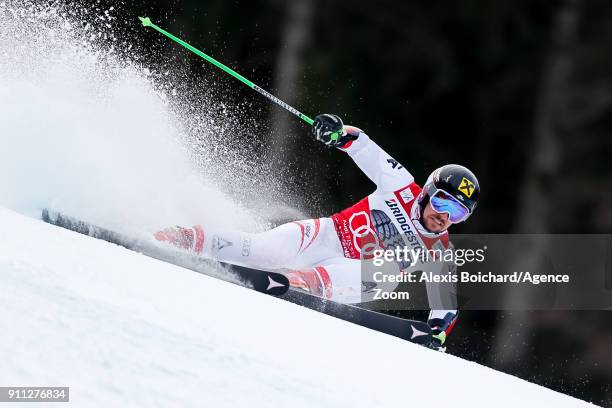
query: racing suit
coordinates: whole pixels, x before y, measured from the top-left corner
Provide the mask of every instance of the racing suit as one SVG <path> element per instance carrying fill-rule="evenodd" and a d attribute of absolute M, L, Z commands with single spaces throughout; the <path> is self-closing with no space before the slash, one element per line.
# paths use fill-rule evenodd
<path fill-rule="evenodd" d="M 197 225 L 194 233 L 197 244 L 196 252 L 220 261 L 272 269 L 288 268 L 295 271 L 309 270 L 313 272 L 321 289 L 317 294 L 329 299 L 345 303 L 357 303 L 362 301 L 361 260 L 371 258 L 374 250 L 381 248 L 407 247 L 411 249 L 447 249 L 450 244 L 447 232 L 431 233 L 424 228 L 419 220 L 421 211 L 418 199 L 421 189 L 409 172 L 359 129 L 345 125 L 345 130 L 356 138 L 340 148 L 348 154 L 367 177 L 375 183 L 376 190 L 352 206 L 328 217 L 290 222 L 261 233 L 249 233 L 234 231 L 205 231 Z M 429 320 L 444 322 L 445 331 L 450 332 L 457 316 L 456 306 L 448 307 L 457 303 L 454 288 L 426 284 L 429 303 L 431 309 Z M 399 270 L 409 270 L 408 266 L 399 264 Z M 452 265 L 442 264 L 442 268 L 453 269 Z"/>

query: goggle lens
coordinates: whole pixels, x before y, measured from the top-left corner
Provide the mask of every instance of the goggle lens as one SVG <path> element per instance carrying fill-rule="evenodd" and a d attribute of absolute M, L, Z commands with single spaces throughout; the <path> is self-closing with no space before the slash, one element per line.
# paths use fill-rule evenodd
<path fill-rule="evenodd" d="M 454 197 L 442 190 L 438 190 L 430 200 L 431 205 L 434 210 L 439 213 L 447 213 L 449 216 L 449 220 L 453 223 L 457 223 L 463 221 L 468 218 L 469 212 L 467 208 Z"/>

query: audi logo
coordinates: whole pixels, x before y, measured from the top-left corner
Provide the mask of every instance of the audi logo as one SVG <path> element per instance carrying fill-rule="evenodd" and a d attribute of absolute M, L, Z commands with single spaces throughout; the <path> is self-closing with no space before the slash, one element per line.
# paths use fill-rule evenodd
<path fill-rule="evenodd" d="M 351 215 L 349 219 L 349 228 L 352 234 L 353 245 L 359 253 L 368 256 L 373 255 L 374 251 L 380 247 L 379 239 L 378 236 L 371 226 L 370 218 L 364 210 Z"/>

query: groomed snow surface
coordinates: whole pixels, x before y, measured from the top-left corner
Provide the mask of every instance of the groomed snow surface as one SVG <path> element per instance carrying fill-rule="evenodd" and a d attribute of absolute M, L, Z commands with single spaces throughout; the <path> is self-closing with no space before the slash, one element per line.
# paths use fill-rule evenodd
<path fill-rule="evenodd" d="M 580 406 L 584 402 L 453 356 L 448 356 L 267 296 L 134 253 L 120 247 L 64 230 L 0 207 L 0 309 L 2 362 L 0 370 L 0 386 L 69 386 L 72 406 L 327 407 L 411 407 L 444 405 L 465 406 Z"/>

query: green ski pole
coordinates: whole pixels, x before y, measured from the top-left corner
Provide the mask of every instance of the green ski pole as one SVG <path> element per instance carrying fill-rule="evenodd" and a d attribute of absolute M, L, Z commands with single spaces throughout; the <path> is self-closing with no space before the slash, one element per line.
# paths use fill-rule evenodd
<path fill-rule="evenodd" d="M 156 25 L 147 17 L 139 17 L 144 27 L 151 27 L 167 37 L 181 45 L 227 73 L 231 75 L 275 103 L 302 119 L 310 125 L 312 125 L 314 121 L 310 118 L 255 84 L 230 68 L 199 50 L 189 44 L 166 31 Z"/>

